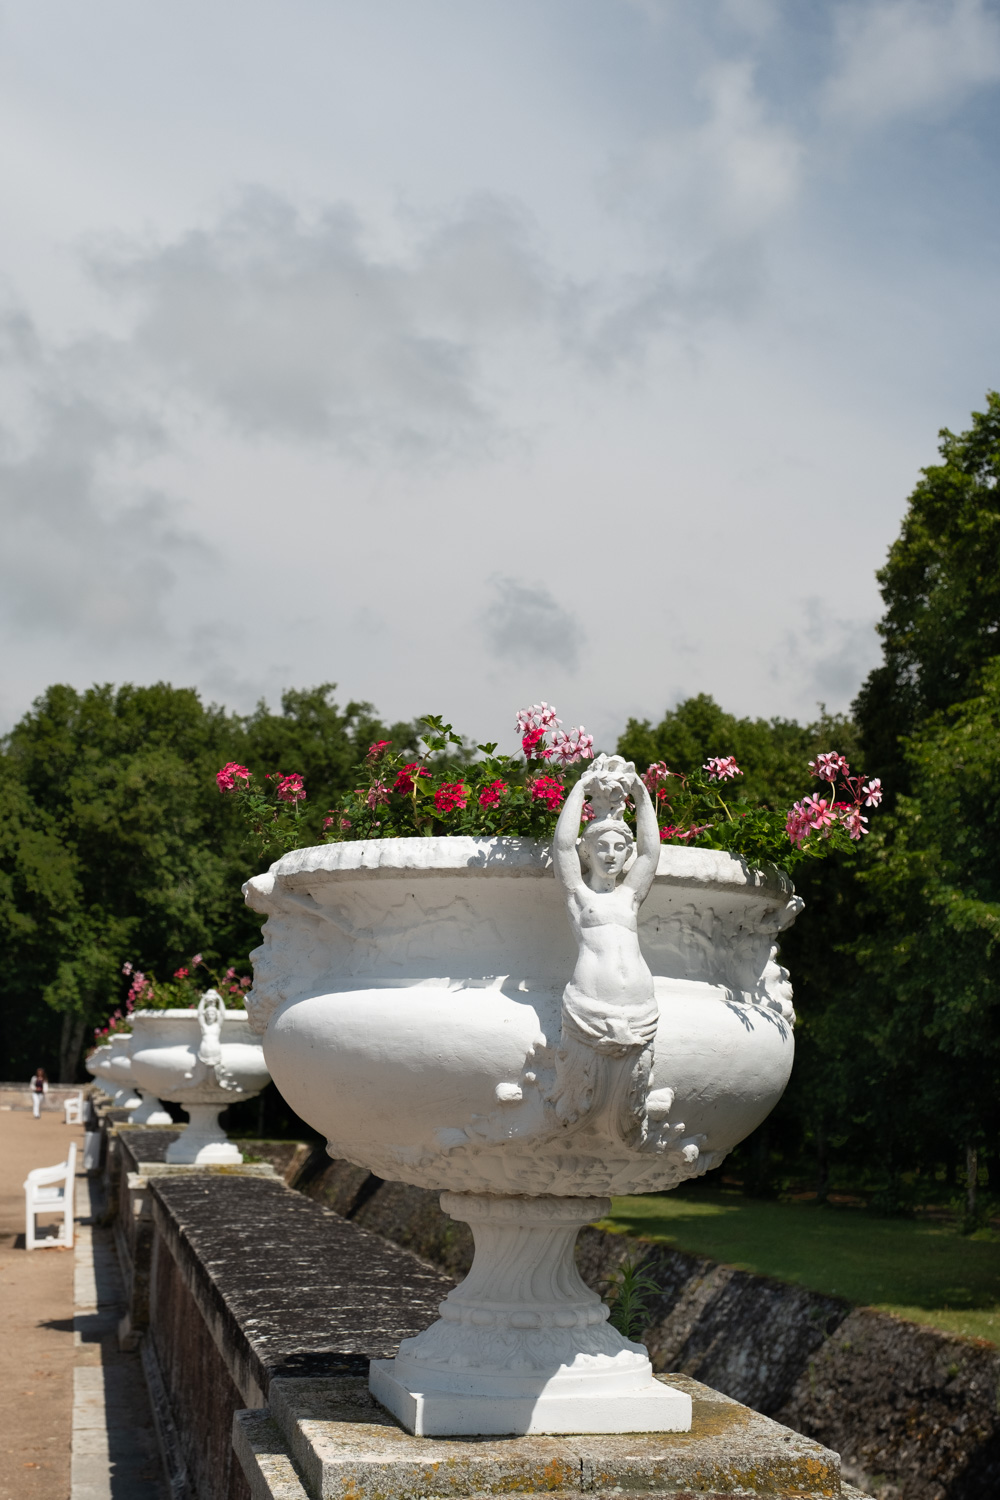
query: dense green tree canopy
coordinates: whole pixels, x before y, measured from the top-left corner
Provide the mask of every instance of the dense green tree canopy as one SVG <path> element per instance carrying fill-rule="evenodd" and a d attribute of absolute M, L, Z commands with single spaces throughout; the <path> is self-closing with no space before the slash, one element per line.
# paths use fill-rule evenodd
<path fill-rule="evenodd" d="M 31 1069 L 42 1056 L 53 1071 L 72 1071 L 85 1035 L 121 999 L 121 963 L 128 957 L 164 976 L 199 949 L 212 964 L 245 963 L 256 941 L 257 921 L 243 906 L 239 886 L 257 867 L 242 842 L 242 831 L 216 786 L 215 771 L 230 759 L 260 770 L 301 771 L 307 785 L 306 826 L 319 831 L 326 807 L 346 790 L 371 737 L 388 737 L 412 744 L 413 725 L 384 726 L 363 702 L 337 708 L 331 685 L 285 693 L 279 714 L 262 703 L 246 718 L 203 704 L 196 691 L 160 684 L 150 687 L 95 687 L 82 693 L 61 684 L 48 689 L 8 736 L 1 753 L 0 926 L 7 949 L 0 1018 L 9 1069 Z"/>
<path fill-rule="evenodd" d="M 912 493 L 900 533 L 878 577 L 886 610 L 878 628 L 883 640 L 883 661 L 869 676 L 854 707 L 873 770 L 901 786 L 908 766 L 899 742 L 930 715 L 974 695 L 982 669 L 1000 650 L 1000 394 L 988 393 L 986 411 L 973 414 L 970 430 L 957 435 L 942 429 L 940 448 L 942 463 L 928 467 Z"/>
<path fill-rule="evenodd" d="M 641 771 L 653 761 L 664 760 L 672 770 L 688 772 L 703 765 L 710 756 L 734 755 L 743 773 L 742 784 L 751 800 L 759 800 L 774 808 L 785 809 L 810 786 L 809 760 L 818 752 L 835 748 L 852 760 L 856 745 L 856 732 L 849 718 L 822 713 L 816 722 L 807 726 L 788 719 L 739 718 L 724 711 L 710 696 L 700 693 L 667 710 L 658 725 L 630 719 L 618 743 L 618 752 L 634 762 Z"/>

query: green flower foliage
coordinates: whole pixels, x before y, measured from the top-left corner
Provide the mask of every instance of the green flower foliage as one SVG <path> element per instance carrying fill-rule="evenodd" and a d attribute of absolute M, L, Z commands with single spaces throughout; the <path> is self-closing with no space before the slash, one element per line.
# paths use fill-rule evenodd
<path fill-rule="evenodd" d="M 423 718 L 419 753 L 395 751 L 389 740 L 375 741 L 355 770 L 356 786 L 324 819 L 323 842 L 443 835 L 500 836 L 545 839 L 551 836 L 568 787 L 583 771 L 592 746 L 573 759 L 568 775 L 551 762 L 555 751 L 538 728 L 524 738 L 524 759 L 497 753 L 496 742 L 471 747 L 438 715 Z M 835 851 L 852 852 L 864 831 L 862 778 L 827 777 L 812 796 L 782 810 L 756 803 L 735 781 L 743 775 L 733 756 L 716 756 L 686 773 L 657 760 L 642 775 L 655 801 L 663 842 L 716 849 L 734 854 L 752 865 L 775 864 L 790 870 L 804 860 L 820 859 Z M 217 773 L 218 788 L 237 804 L 255 853 L 274 856 L 316 841 L 301 811 L 308 792 L 298 773 L 255 775 L 248 767 L 230 762 Z M 799 764 L 799 788 L 807 778 L 806 768 Z M 849 769 L 845 758 L 835 753 L 831 758 Z M 846 800 L 835 801 L 834 781 Z M 875 789 L 871 801 L 876 806 L 882 793 Z"/>

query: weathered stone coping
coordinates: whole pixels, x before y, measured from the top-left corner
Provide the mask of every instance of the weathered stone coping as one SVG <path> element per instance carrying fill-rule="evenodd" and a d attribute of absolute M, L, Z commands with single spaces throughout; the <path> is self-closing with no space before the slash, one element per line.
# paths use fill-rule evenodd
<path fill-rule="evenodd" d="M 200 1172 L 149 1178 L 158 1248 L 171 1253 L 247 1405 L 262 1405 L 275 1376 L 367 1375 L 369 1359 L 394 1356 L 400 1339 L 415 1335 L 437 1316 L 437 1306 L 454 1283 L 409 1253 L 352 1224 L 288 1188 L 274 1177 L 245 1176 L 245 1170 L 219 1168 L 209 1176 Z"/>
<path fill-rule="evenodd" d="M 180 1125 L 173 1127 L 141 1126 L 129 1125 L 119 1126 L 115 1132 L 119 1147 L 123 1153 L 123 1166 L 126 1171 L 137 1171 L 140 1162 L 165 1163 L 167 1149 L 180 1135 L 184 1127 Z"/>
<path fill-rule="evenodd" d="M 693 1426 L 689 1433 L 471 1439 L 423 1439 L 406 1434 L 370 1396 L 364 1379 L 274 1379 L 270 1393 L 270 1412 L 239 1412 L 234 1417 L 234 1447 L 255 1495 L 281 1495 L 274 1481 L 284 1455 L 286 1494 L 294 1495 L 295 1470 L 309 1500 L 384 1500 L 391 1495 L 408 1499 L 542 1493 L 564 1496 L 613 1492 L 680 1497 L 696 1494 L 707 1500 L 766 1497 L 770 1500 L 838 1500 L 849 1492 L 841 1483 L 838 1455 L 685 1376 L 669 1376 L 669 1383 L 687 1391 L 693 1399 Z"/>

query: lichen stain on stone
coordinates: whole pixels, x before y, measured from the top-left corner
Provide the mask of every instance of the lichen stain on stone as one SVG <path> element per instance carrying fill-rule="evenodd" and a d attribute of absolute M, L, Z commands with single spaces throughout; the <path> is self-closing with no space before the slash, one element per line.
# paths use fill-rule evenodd
<path fill-rule="evenodd" d="M 577 1464 L 569 1465 L 560 1459 L 553 1459 L 542 1469 L 546 1488 L 550 1490 L 573 1487 L 579 1479 L 579 1470 Z"/>
<path fill-rule="evenodd" d="M 689 1441 L 695 1439 L 719 1435 L 733 1427 L 747 1425 L 749 1418 L 746 1408 L 731 1403 L 701 1401 L 696 1399 L 692 1403 L 692 1425 L 689 1433 L 675 1434 L 676 1438 Z"/>

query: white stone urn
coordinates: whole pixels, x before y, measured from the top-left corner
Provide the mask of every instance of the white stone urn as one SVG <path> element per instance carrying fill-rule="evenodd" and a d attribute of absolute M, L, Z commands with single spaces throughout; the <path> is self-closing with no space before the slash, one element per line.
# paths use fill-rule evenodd
<path fill-rule="evenodd" d="M 126 1033 L 118 1033 L 95 1051 L 87 1061 L 86 1066 L 112 1096 L 112 1107 L 130 1110 L 138 1109 L 142 1102 L 133 1085 L 129 1052 L 131 1037 Z"/>
<path fill-rule="evenodd" d="M 129 1033 L 118 1033 L 111 1038 L 106 1064 L 108 1075 L 118 1087 L 113 1099 L 114 1107 L 129 1109 L 128 1124 L 172 1125 L 172 1118 L 155 1096 L 136 1088 L 134 1084 L 130 1057 L 132 1038 Z"/>
<path fill-rule="evenodd" d="M 655 1035 L 638 1040 L 614 1025 L 588 1049 L 570 1037 L 566 1009 L 586 960 L 587 934 L 575 939 L 550 846 L 529 840 L 453 837 L 339 843 L 293 851 L 243 887 L 248 905 L 267 916 L 247 1007 L 275 1083 L 294 1110 L 327 1138 L 329 1152 L 388 1178 L 442 1191 L 445 1212 L 472 1225 L 477 1250 L 469 1277 L 441 1303 L 442 1318 L 418 1338 L 403 1340 L 396 1361 L 372 1361 L 372 1391 L 410 1430 L 422 1435 L 687 1429 L 689 1398 L 653 1379 L 646 1351 L 610 1327 L 607 1308 L 576 1273 L 572 1250 L 579 1228 L 610 1211 L 608 1195 L 666 1190 L 717 1165 L 772 1109 L 786 1086 L 793 1060 L 791 988 L 775 957 L 776 938 L 802 907 L 787 878 L 714 851 L 657 845 L 648 856 L 648 889 L 630 940 L 648 986 Z M 626 942 L 612 919 L 600 944 Z M 609 845 L 621 826 L 606 818 Z"/>
<path fill-rule="evenodd" d="M 101 1044 L 90 1052 L 84 1060 L 85 1069 L 90 1073 L 100 1091 L 110 1098 L 117 1092 L 117 1088 L 113 1086 L 104 1066 L 111 1053 L 110 1044 Z"/>
<path fill-rule="evenodd" d="M 198 1009 L 139 1010 L 133 1013 L 132 1070 L 137 1083 L 161 1099 L 179 1103 L 189 1114 L 189 1123 L 167 1150 L 166 1161 L 172 1164 L 239 1164 L 243 1159 L 238 1147 L 228 1139 L 218 1120 L 221 1111 L 228 1105 L 257 1095 L 270 1081 L 259 1039 L 252 1033 L 245 1009 L 227 1011 L 219 994 L 212 989 L 203 996 Z"/>

